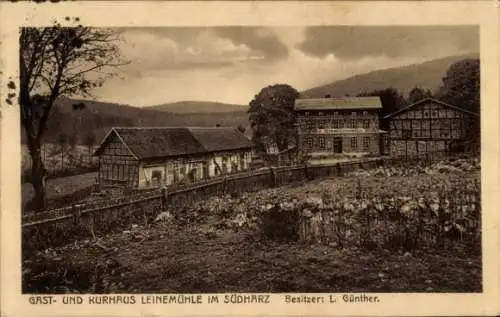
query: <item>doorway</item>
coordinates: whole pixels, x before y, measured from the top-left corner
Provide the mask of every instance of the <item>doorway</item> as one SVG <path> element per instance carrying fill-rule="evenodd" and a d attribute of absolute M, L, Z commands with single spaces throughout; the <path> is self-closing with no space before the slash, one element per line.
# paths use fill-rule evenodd
<path fill-rule="evenodd" d="M 333 152 L 336 153 L 342 153 L 342 138 L 340 137 L 334 137 L 333 140 Z"/>

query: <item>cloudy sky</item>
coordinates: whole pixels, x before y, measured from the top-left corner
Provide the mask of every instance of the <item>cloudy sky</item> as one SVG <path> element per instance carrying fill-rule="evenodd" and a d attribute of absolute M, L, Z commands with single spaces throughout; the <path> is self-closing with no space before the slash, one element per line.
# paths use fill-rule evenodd
<path fill-rule="evenodd" d="M 95 95 L 101 100 L 124 103 L 136 106 L 145 106 L 185 100 L 215 101 L 240 104 L 247 104 L 259 90 L 267 85 L 278 83 L 288 83 L 300 91 L 305 89 L 373 70 L 405 65 L 443 57 L 479 51 L 478 29 L 474 27 L 390 27 L 315 26 L 311 27 L 221 27 L 200 28 L 196 27 L 129 28 L 120 30 L 123 41 L 120 45 L 123 58 L 129 60 L 130 64 L 121 68 L 117 77 L 107 82 Z"/>

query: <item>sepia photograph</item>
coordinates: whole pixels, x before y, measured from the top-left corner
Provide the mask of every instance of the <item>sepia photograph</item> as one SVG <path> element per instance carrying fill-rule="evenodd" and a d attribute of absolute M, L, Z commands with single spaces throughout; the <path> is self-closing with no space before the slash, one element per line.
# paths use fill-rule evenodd
<path fill-rule="evenodd" d="M 420 26 L 184 27 L 122 28 L 54 27 L 20 29 L 20 97 L 22 133 L 22 290 L 26 293 L 81 293 L 368 292 L 482 292 L 480 162 L 480 83 L 479 28 L 474 26 Z"/>
<path fill-rule="evenodd" d="M 217 2 L 199 3 L 183 1 L 77 1 L 56 3 L 0 3 L 1 237 L 2 315 L 22 316 L 115 315 L 171 316 L 224 315 L 456 315 L 493 314 L 500 309 L 493 299 L 500 295 L 498 239 L 499 233 L 498 195 L 500 82 L 498 20 L 493 2 L 378 2 Z"/>

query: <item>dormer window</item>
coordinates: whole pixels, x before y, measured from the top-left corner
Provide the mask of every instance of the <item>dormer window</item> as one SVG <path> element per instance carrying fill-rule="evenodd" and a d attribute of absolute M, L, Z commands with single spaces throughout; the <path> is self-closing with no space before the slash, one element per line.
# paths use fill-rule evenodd
<path fill-rule="evenodd" d="M 368 113 L 367 111 L 363 111 L 363 115 L 365 116 L 369 114 Z"/>
<path fill-rule="evenodd" d="M 356 116 L 356 112 L 351 112 L 352 117 L 353 116 Z"/>
<path fill-rule="evenodd" d="M 319 112 L 318 114 L 319 116 L 323 116 L 323 112 Z"/>
<path fill-rule="evenodd" d="M 307 117 L 311 114 L 309 112 L 305 112 L 305 116 Z"/>

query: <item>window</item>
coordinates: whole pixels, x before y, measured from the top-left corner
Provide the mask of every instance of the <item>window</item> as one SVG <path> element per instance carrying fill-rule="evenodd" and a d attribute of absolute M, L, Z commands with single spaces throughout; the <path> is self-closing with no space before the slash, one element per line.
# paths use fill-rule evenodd
<path fill-rule="evenodd" d="M 350 119 L 350 124 L 349 128 L 354 128 L 352 129 L 356 128 L 356 120 L 352 119 L 351 121 Z"/>
<path fill-rule="evenodd" d="M 323 116 L 323 112 L 319 112 L 318 114 L 319 116 Z"/>
<path fill-rule="evenodd" d="M 402 135 L 403 139 L 409 139 L 411 138 L 411 134 L 412 130 L 410 129 L 403 129 L 402 131 Z"/>
<path fill-rule="evenodd" d="M 223 157 L 222 160 L 222 171 L 225 175 L 228 171 L 228 159 L 227 157 Z"/>
<path fill-rule="evenodd" d="M 320 137 L 319 140 L 319 145 L 320 149 L 325 149 L 325 139 L 324 137 Z"/>
<path fill-rule="evenodd" d="M 334 116 L 338 116 L 340 114 L 338 112 L 334 112 Z"/>
<path fill-rule="evenodd" d="M 367 111 L 363 111 L 363 115 L 366 116 L 368 115 L 368 112 Z"/>
<path fill-rule="evenodd" d="M 368 120 L 363 120 L 363 128 L 367 129 L 368 128 L 370 127 L 370 121 Z"/>
<path fill-rule="evenodd" d="M 308 148 L 311 148 L 313 143 L 313 138 L 311 137 L 307 137 L 306 139 L 306 143 Z"/>
<path fill-rule="evenodd" d="M 309 112 L 305 112 L 305 116 L 307 117 L 311 114 Z"/>
<path fill-rule="evenodd" d="M 353 116 L 356 116 L 356 112 L 351 112 L 352 117 Z"/>
<path fill-rule="evenodd" d="M 365 151 L 368 151 L 370 147 L 370 137 L 363 137 L 363 146 Z"/>
<path fill-rule="evenodd" d="M 173 177 L 174 183 L 178 182 L 180 177 L 179 176 L 179 167 L 178 163 L 174 163 L 173 168 Z"/>
<path fill-rule="evenodd" d="M 152 173 L 152 180 L 154 184 L 159 184 L 161 182 L 162 178 L 162 171 L 158 170 L 153 170 Z"/>
<path fill-rule="evenodd" d="M 332 123 L 332 125 L 334 129 L 338 129 L 339 127 L 339 120 L 333 120 Z"/>
<path fill-rule="evenodd" d="M 352 137 L 351 140 L 351 146 L 352 150 L 357 150 L 357 141 L 356 137 Z"/>

